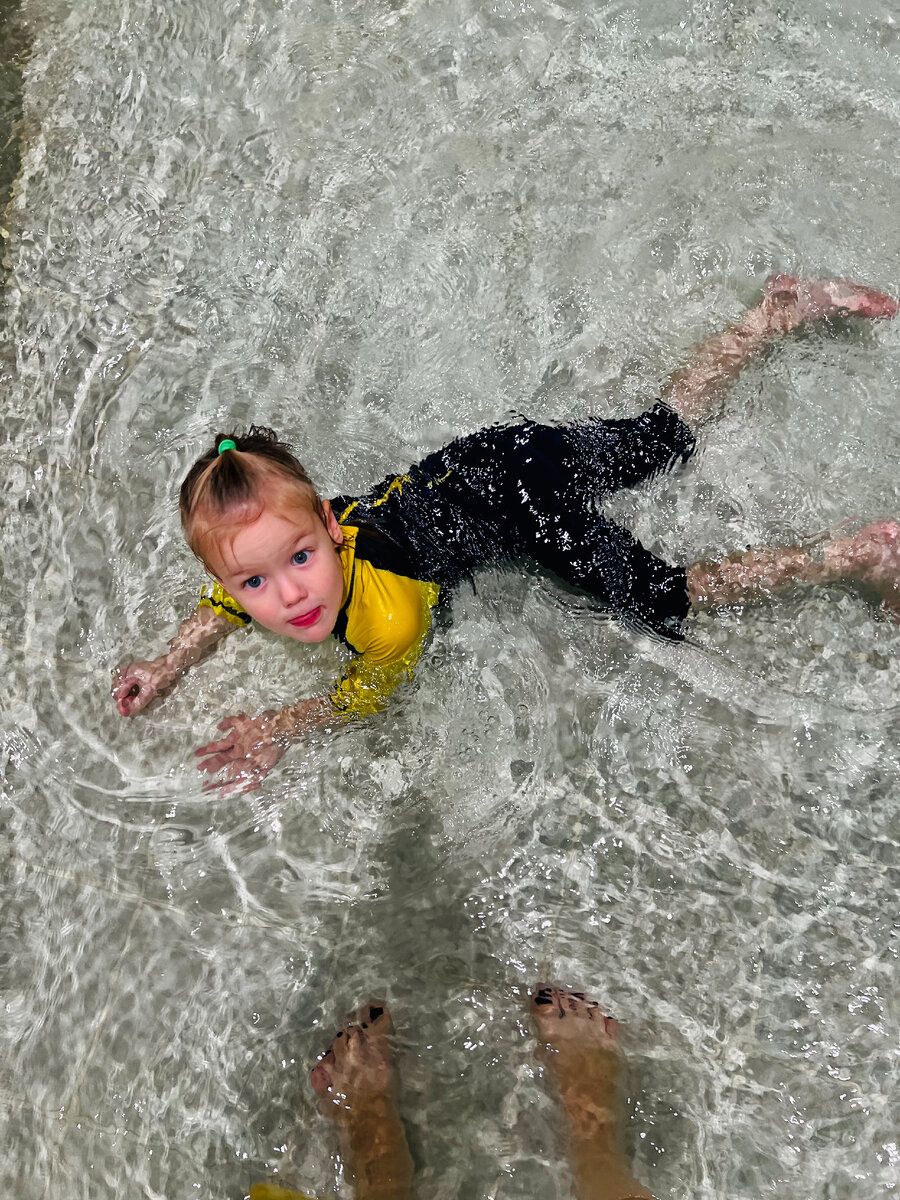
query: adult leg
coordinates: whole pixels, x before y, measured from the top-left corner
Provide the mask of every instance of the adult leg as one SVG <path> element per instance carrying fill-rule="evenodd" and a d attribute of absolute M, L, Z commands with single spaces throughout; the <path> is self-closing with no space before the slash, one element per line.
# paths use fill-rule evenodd
<path fill-rule="evenodd" d="M 900 522 L 884 520 L 868 525 L 853 537 L 839 538 L 825 544 L 819 560 L 814 559 L 807 549 L 800 547 L 752 548 L 718 562 L 698 562 L 687 568 L 687 588 L 692 607 L 701 609 L 744 602 L 770 596 L 799 585 L 825 585 L 842 581 L 854 581 L 873 591 L 893 618 L 900 621 Z"/>
<path fill-rule="evenodd" d="M 622 1057 L 615 1043 L 616 1022 L 602 1013 L 597 1004 L 581 994 L 541 985 L 532 998 L 531 1009 L 542 1046 L 542 1059 L 556 1083 L 567 1124 L 577 1200 L 652 1200 L 651 1193 L 635 1179 L 621 1143 L 623 1119 L 620 1092 Z"/>
<path fill-rule="evenodd" d="M 696 428 L 711 412 L 722 388 L 736 377 L 754 356 L 779 335 L 791 332 L 803 323 L 830 317 L 855 315 L 870 318 L 891 318 L 898 314 L 898 304 L 890 296 L 863 285 L 841 280 L 808 281 L 785 275 L 774 275 L 767 281 L 762 299 L 739 322 L 697 346 L 692 353 L 689 364 L 672 375 L 664 391 L 663 400 L 692 428 Z"/>
<path fill-rule="evenodd" d="M 389 1038 L 393 1031 L 390 1014 L 383 1005 L 367 1004 L 361 1009 L 355 1023 L 344 1025 L 310 1075 L 312 1085 L 320 1098 L 322 1111 L 334 1120 L 340 1130 L 343 1152 L 354 1183 L 354 1200 L 408 1200 L 412 1197 L 413 1165 L 396 1099 L 396 1080 Z"/>

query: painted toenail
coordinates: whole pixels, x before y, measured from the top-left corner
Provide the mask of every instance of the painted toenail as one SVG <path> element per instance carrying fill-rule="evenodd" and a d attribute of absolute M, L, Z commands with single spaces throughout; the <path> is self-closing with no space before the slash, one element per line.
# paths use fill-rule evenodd
<path fill-rule="evenodd" d="M 377 1006 L 372 1006 L 370 1009 L 370 1017 L 372 1021 L 377 1020 L 384 1012 L 384 1008 Z"/>
<path fill-rule="evenodd" d="M 548 990 L 544 990 L 536 994 L 535 999 L 535 1004 L 546 1005 L 552 1003 L 549 993 L 549 988 Z"/>

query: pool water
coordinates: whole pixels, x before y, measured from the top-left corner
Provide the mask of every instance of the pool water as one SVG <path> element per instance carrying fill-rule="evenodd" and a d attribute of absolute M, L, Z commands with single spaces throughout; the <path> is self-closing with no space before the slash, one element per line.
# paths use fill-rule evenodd
<path fill-rule="evenodd" d="M 4 718 L 0 857 L 2 1179 L 17 1197 L 237 1198 L 272 1171 L 319 1195 L 350 1194 L 304 1074 L 346 1012 L 372 995 L 390 1000 L 421 1197 L 571 1196 L 558 1113 L 535 1059 L 526 996 L 538 978 L 586 987 L 628 1025 L 635 1171 L 661 1197 L 856 1197 L 900 1190 L 897 1108 L 899 629 L 844 587 L 699 618 L 682 646 L 637 637 L 532 572 L 490 571 L 459 591 L 411 686 L 378 718 L 298 746 L 252 797 L 203 795 L 191 756 L 223 716 L 314 695 L 338 669 L 336 649 L 289 646 L 264 633 L 234 637 L 151 714 L 124 722 L 108 699 L 109 672 L 123 656 L 157 654 L 204 581 L 180 538 L 174 495 L 185 469 L 217 429 L 259 420 L 292 437 L 324 495 L 363 489 L 453 437 L 516 410 L 545 421 L 639 412 L 696 340 L 735 318 L 775 268 L 858 277 L 900 294 L 897 233 L 900 27 L 887 0 L 565 2 L 546 5 L 419 2 L 25 0 L 20 16 L 31 39 L 16 136 L 19 170 L 5 222 L 4 354 L 0 355 Z M 688 468 L 616 499 L 611 511 L 677 562 L 900 512 L 900 326 L 811 330 L 781 344 L 741 376 Z"/>

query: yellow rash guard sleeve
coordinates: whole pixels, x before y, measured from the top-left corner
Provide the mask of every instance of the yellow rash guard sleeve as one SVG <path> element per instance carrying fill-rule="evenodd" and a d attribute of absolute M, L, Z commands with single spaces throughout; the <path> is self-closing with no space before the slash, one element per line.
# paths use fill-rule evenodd
<path fill-rule="evenodd" d="M 390 695 L 402 680 L 412 678 L 412 664 L 408 667 L 401 661 L 389 664 L 373 664 L 360 659 L 350 664 L 345 672 L 336 682 L 329 696 L 332 706 L 342 718 L 349 719 L 373 714 L 384 707 Z"/>
<path fill-rule="evenodd" d="M 205 588 L 198 603 L 198 607 L 209 607 L 235 625 L 243 627 L 251 623 L 251 618 L 240 606 L 224 589 L 216 580 Z"/>

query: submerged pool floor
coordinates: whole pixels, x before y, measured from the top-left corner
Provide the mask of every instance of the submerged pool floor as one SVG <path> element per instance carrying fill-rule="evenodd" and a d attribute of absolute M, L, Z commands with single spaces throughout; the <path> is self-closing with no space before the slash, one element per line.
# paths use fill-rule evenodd
<path fill-rule="evenodd" d="M 898 28 L 890 5 L 791 2 L 498 5 L 270 0 L 184 5 L 25 1 L 33 45 L 24 80 L 21 163 L 9 214 L 0 397 L 3 731 L 0 861 L 1 1176 L 18 1198 L 239 1198 L 270 1171 L 288 1171 L 312 1195 L 350 1194 L 304 1074 L 346 1013 L 372 995 L 390 1000 L 421 1197 L 571 1196 L 558 1114 L 536 1061 L 526 996 L 538 978 L 586 988 L 623 1020 L 633 1076 L 629 1135 L 639 1177 L 660 1197 L 858 1197 L 897 1189 L 899 628 L 842 588 L 698 619 L 680 647 L 633 635 L 539 577 L 497 570 L 460 589 L 410 688 L 380 717 L 296 748 L 254 797 L 204 796 L 190 757 L 223 716 L 313 695 L 335 672 L 335 650 L 291 648 L 262 633 L 233 639 L 148 716 L 123 722 L 108 699 L 109 672 L 123 656 L 158 653 L 204 582 L 180 538 L 174 494 L 186 468 L 218 428 L 260 420 L 292 438 L 324 495 L 358 489 L 512 409 L 543 420 L 639 412 L 696 340 L 734 319 L 773 269 L 860 277 L 900 296 Z M 616 500 L 615 513 L 676 562 L 900 512 L 900 325 L 811 330 L 779 345 L 733 386 L 689 467 Z"/>

